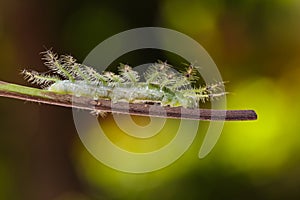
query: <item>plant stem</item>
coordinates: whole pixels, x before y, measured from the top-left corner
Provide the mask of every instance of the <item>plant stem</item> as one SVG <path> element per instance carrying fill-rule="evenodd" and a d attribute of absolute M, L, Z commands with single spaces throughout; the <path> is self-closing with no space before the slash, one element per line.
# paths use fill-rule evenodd
<path fill-rule="evenodd" d="M 41 103 L 60 106 L 69 107 L 92 111 L 100 111 L 135 115 L 159 117 L 174 118 L 179 119 L 181 118 L 193 120 L 224 120 L 231 121 L 254 120 L 258 119 L 254 110 L 223 110 L 201 109 L 189 109 L 178 107 L 163 107 L 159 105 L 140 104 L 134 104 L 122 102 L 113 103 L 109 100 L 99 99 L 100 100 L 95 100 L 85 97 L 78 97 L 70 95 L 56 93 L 45 90 L 33 88 L 15 84 L 7 83 L 0 80 L 0 96 L 28 101 Z M 151 113 L 148 112 L 151 106 Z"/>

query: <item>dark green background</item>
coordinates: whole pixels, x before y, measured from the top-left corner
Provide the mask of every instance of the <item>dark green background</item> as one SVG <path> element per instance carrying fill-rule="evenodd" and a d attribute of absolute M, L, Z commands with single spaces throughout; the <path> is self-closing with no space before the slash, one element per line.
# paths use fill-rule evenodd
<path fill-rule="evenodd" d="M 147 1 L 68 1 L 12 0 L 8 1 L 0 0 L 0 80 L 28 85 L 18 73 L 24 68 L 46 71 L 41 62 L 39 52 L 45 50 L 43 46 L 52 47 L 59 53 L 73 54 L 81 62 L 92 48 L 108 37 L 128 29 L 147 26 L 159 26 L 173 29 L 188 35 L 204 46 L 218 66 L 224 80 L 228 80 L 227 89 L 230 93 L 228 97 L 228 109 L 255 109 L 259 115 L 259 120 L 254 122 L 226 122 L 222 136 L 213 150 L 206 158 L 199 160 L 197 155 L 207 122 L 203 123 L 197 138 L 188 152 L 175 163 L 164 169 L 153 173 L 141 175 L 125 174 L 109 169 L 97 161 L 86 151 L 77 134 L 70 109 L 37 104 L 2 98 L 0 100 L 0 199 L 62 200 L 73 199 L 88 200 L 101 199 L 144 199 L 148 200 L 157 199 L 300 199 L 300 137 L 299 108 L 300 96 L 299 92 L 300 76 L 300 0 L 243 0 L 181 1 L 177 0 Z M 129 57 L 123 62 L 134 63 L 148 62 L 150 55 L 140 53 Z M 151 59 L 165 59 L 164 54 L 151 54 Z M 108 126 L 113 126 L 113 121 L 109 118 L 101 121 Z M 136 118 L 142 125 L 148 119 Z"/>

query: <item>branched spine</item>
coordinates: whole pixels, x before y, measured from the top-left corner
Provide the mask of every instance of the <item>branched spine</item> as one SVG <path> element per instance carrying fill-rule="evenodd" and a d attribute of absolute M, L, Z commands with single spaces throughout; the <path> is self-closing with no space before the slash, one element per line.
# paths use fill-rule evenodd
<path fill-rule="evenodd" d="M 118 98 L 124 98 L 131 102 L 135 100 L 146 102 L 156 102 L 161 101 L 161 105 L 180 106 L 193 108 L 197 107 L 199 101 L 204 102 L 216 99 L 228 93 L 224 91 L 224 82 L 219 82 L 202 86 L 196 88 L 195 84 L 199 78 L 199 67 L 192 65 L 187 65 L 186 69 L 181 73 L 177 73 L 167 62 L 158 61 L 148 68 L 144 74 L 145 82 L 141 82 L 139 73 L 133 70 L 129 65 L 123 64 L 119 65 L 119 75 L 109 71 L 100 73 L 88 66 L 76 62 L 76 59 L 69 55 L 63 56 L 59 56 L 50 50 L 48 50 L 43 53 L 43 60 L 45 60 L 45 65 L 54 72 L 68 80 L 63 82 L 59 77 L 45 74 L 41 74 L 37 72 L 24 70 L 22 73 L 27 81 L 40 85 L 44 88 L 52 89 L 58 91 L 62 90 L 76 93 L 76 91 L 88 90 L 83 94 L 89 94 L 94 98 L 113 98 L 107 95 L 114 91 L 123 91 L 121 95 L 114 95 L 114 102 L 118 101 Z M 48 87 L 51 83 L 55 83 L 49 87 Z M 86 86 L 81 85 L 86 83 Z M 129 87 L 136 87 L 132 89 Z M 77 88 L 82 90 L 75 90 Z M 110 92 L 104 91 L 109 90 Z"/>
<path fill-rule="evenodd" d="M 58 77 L 54 76 L 47 75 L 39 73 L 35 71 L 33 71 L 23 70 L 21 73 L 27 81 L 33 84 L 42 85 L 40 86 L 46 87 L 51 84 L 55 82 L 61 81 Z"/>
<path fill-rule="evenodd" d="M 182 73 L 190 83 L 194 83 L 195 82 L 199 79 L 198 72 L 200 68 L 200 67 L 193 64 L 189 64 L 185 69 L 185 71 L 182 71 Z"/>
<path fill-rule="evenodd" d="M 104 77 L 106 77 L 108 81 L 108 86 L 116 87 L 117 86 L 123 83 L 124 81 L 124 79 L 119 75 L 117 75 L 112 72 L 104 72 Z"/>
<path fill-rule="evenodd" d="M 63 65 L 59 59 L 57 54 L 54 53 L 50 50 L 46 50 L 48 51 L 42 52 L 43 56 L 42 60 L 45 60 L 44 64 L 50 69 L 54 72 L 61 75 L 62 76 L 69 79 L 71 82 L 75 82 L 75 78 L 71 75 L 66 67 L 66 66 Z"/>
<path fill-rule="evenodd" d="M 134 71 L 129 65 L 122 64 L 121 63 L 119 68 L 120 76 L 126 81 L 124 82 L 134 83 L 134 84 L 138 82 L 140 78 L 138 72 Z"/>
<path fill-rule="evenodd" d="M 102 74 L 100 74 L 93 69 L 93 68 L 86 66 L 85 66 L 89 81 L 91 81 L 92 84 L 97 85 L 108 85 L 107 83 L 109 78 L 106 76 Z"/>
<path fill-rule="evenodd" d="M 229 93 L 225 92 L 224 92 L 222 88 L 224 88 L 224 82 L 216 82 L 218 83 L 208 84 L 206 85 L 192 90 L 196 95 L 199 99 L 199 100 L 203 102 L 208 101 L 210 101 L 218 98 L 227 94 Z"/>

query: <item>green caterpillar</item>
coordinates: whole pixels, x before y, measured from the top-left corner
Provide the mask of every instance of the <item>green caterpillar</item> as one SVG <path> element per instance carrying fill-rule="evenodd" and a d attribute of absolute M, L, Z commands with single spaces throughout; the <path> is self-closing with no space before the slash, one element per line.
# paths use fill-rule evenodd
<path fill-rule="evenodd" d="M 110 100 L 114 103 L 124 101 L 131 103 L 158 103 L 162 106 L 167 106 L 176 107 L 181 106 L 185 108 L 199 108 L 199 102 L 208 101 L 226 94 L 223 90 L 222 92 L 223 82 L 220 82 L 199 87 L 195 87 L 195 82 L 199 79 L 197 67 L 189 64 L 184 71 L 180 73 L 176 73 L 169 64 L 160 61 L 149 67 L 143 75 L 144 81 L 141 81 L 141 76 L 128 65 L 121 64 L 119 67 L 119 74 L 115 74 L 111 72 L 98 73 L 92 68 L 79 63 L 71 56 L 67 55 L 58 56 L 50 50 L 46 50 L 43 54 L 44 63 L 54 75 L 50 75 L 33 71 L 23 70 L 22 74 L 28 81 L 39 85 L 44 89 L 58 93 L 89 97 L 95 100 L 102 99 L 106 99 Z"/>

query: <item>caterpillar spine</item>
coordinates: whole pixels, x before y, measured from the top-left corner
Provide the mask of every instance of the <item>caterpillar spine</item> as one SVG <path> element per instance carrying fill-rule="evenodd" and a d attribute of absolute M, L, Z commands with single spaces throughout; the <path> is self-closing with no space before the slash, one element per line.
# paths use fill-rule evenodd
<path fill-rule="evenodd" d="M 181 106 L 187 108 L 195 108 L 199 107 L 199 102 L 204 102 L 215 99 L 227 94 L 223 89 L 224 82 L 219 82 L 196 87 L 195 82 L 199 79 L 198 72 L 198 67 L 194 65 L 189 65 L 180 73 L 176 73 L 168 63 L 160 61 L 151 65 L 142 76 L 146 80 L 141 82 L 141 75 L 126 64 L 120 64 L 119 68 L 119 75 L 108 71 L 100 73 L 88 66 L 78 63 L 75 58 L 69 55 L 65 55 L 59 56 L 50 50 L 42 52 L 44 63 L 54 75 L 40 73 L 33 71 L 23 70 L 22 73 L 29 82 L 36 84 L 47 90 L 59 93 L 90 97 L 96 100 L 101 99 L 108 99 L 115 103 L 120 101 L 124 101 L 132 103 L 159 103 L 163 106 L 169 106 L 174 107 Z M 104 114 L 95 111 L 94 114 Z"/>

